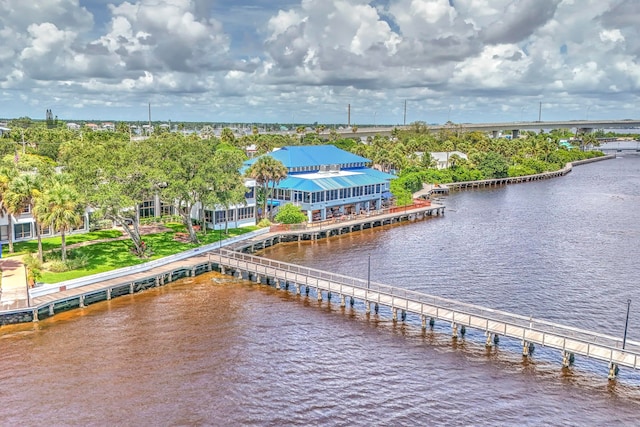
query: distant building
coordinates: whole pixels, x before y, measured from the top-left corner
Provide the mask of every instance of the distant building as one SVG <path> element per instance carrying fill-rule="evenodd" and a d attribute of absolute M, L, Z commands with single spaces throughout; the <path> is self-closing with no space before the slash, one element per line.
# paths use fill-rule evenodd
<path fill-rule="evenodd" d="M 2 126 L 0 126 L 0 137 L 4 136 L 5 134 L 9 134 L 10 130 L 9 128 Z"/>
<path fill-rule="evenodd" d="M 430 154 L 432 159 L 436 164 L 436 169 L 445 169 L 450 167 L 452 163 L 450 158 L 454 155 L 457 155 L 459 158 L 467 160 L 468 156 L 466 154 L 459 151 L 451 151 L 449 152 L 431 152 Z"/>
<path fill-rule="evenodd" d="M 101 128 L 102 130 L 111 131 L 115 131 L 115 124 L 111 122 L 105 122 L 101 124 Z"/>
<path fill-rule="evenodd" d="M 88 123 L 84 126 L 94 131 L 98 130 L 99 128 L 99 126 L 97 124 L 93 123 Z"/>
<path fill-rule="evenodd" d="M 67 129 L 72 130 L 80 130 L 81 126 L 80 125 L 76 123 L 71 122 L 66 124 L 67 128 Z"/>

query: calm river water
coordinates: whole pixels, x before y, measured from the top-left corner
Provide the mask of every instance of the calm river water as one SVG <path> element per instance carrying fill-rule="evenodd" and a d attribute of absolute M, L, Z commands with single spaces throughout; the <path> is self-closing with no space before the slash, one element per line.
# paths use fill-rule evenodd
<path fill-rule="evenodd" d="M 364 426 L 437 425 L 636 425 L 640 419 L 640 375 L 623 368 L 618 381 L 607 382 L 607 364 L 577 359 L 574 367 L 562 370 L 560 353 L 539 347 L 529 361 L 520 356 L 520 343 L 503 339 L 497 348 L 485 349 L 483 333 L 468 331 L 465 339 L 451 340 L 449 325 L 441 324 L 423 333 L 417 318 L 394 324 L 388 311 L 367 318 L 361 305 L 343 310 L 335 299 L 332 304 L 211 273 L 144 293 L 97 304 L 34 324 L 0 328 L 0 425 L 253 425 L 257 426 L 314 425 Z M 564 178 L 493 189 L 455 193 L 445 198 L 446 215 L 419 222 L 358 233 L 315 243 L 279 245 L 265 252 L 266 256 L 365 278 L 371 256 L 371 280 L 620 336 L 623 332 L 627 298 L 632 300 L 628 339 L 640 340 L 640 289 L 637 281 L 640 229 L 640 157 L 628 156 L 578 167 Z"/>

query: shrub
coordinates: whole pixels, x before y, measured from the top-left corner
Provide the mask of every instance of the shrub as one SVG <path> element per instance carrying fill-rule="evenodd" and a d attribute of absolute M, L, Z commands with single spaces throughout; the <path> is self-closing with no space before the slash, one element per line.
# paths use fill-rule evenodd
<path fill-rule="evenodd" d="M 280 208 L 277 214 L 274 218 L 276 222 L 284 224 L 297 224 L 305 222 L 307 220 L 307 216 L 301 211 L 299 207 L 292 204 L 286 204 Z"/>
<path fill-rule="evenodd" d="M 271 221 L 270 221 L 266 218 L 262 219 L 257 225 L 259 228 L 263 228 L 270 227 L 271 225 Z"/>
<path fill-rule="evenodd" d="M 48 270 L 55 273 L 59 273 L 68 271 L 69 269 L 66 263 L 65 263 L 61 261 L 57 260 L 48 264 Z"/>

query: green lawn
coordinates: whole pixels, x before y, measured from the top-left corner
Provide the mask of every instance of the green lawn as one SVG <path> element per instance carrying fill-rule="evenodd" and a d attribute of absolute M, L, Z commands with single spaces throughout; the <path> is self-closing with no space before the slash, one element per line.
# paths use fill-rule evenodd
<path fill-rule="evenodd" d="M 131 253 L 131 240 L 124 240 L 101 242 L 71 250 L 71 256 L 86 256 L 90 262 L 85 268 L 61 273 L 43 272 L 40 281 L 46 283 L 54 283 L 139 264 L 178 253 L 200 245 L 188 244 L 174 240 L 175 232 L 185 232 L 184 226 L 176 224 L 166 225 L 174 231 L 171 231 L 143 236 L 143 242 L 153 251 L 153 255 L 147 259 L 140 259 Z M 206 235 L 199 231 L 198 236 L 201 245 L 207 244 L 253 231 L 258 227 L 248 227 L 239 229 L 230 229 L 226 236 L 223 232 L 207 230 Z"/>
<path fill-rule="evenodd" d="M 108 230 L 101 230 L 85 233 L 73 234 L 65 236 L 67 245 L 71 245 L 77 243 L 96 240 L 116 238 L 122 236 L 122 232 L 114 229 Z M 30 240 L 32 241 L 18 242 L 14 243 L 14 253 L 10 254 L 8 252 L 8 245 L 4 243 L 3 252 L 4 257 L 24 255 L 28 253 L 37 253 L 37 240 Z M 61 239 L 58 235 L 57 237 L 45 238 L 42 239 L 43 251 L 45 252 L 60 248 L 61 244 Z"/>

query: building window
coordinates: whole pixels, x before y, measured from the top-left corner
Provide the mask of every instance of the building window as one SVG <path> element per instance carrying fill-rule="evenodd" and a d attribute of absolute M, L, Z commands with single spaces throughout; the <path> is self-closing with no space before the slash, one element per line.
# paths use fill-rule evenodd
<path fill-rule="evenodd" d="M 141 204 L 140 209 L 140 217 L 143 218 L 154 217 L 155 215 L 155 201 L 151 200 L 152 201 L 146 201 Z"/>
<path fill-rule="evenodd" d="M 24 206 L 21 212 L 21 214 L 29 214 L 31 211 L 31 206 L 29 205 L 25 205 L 27 206 Z"/>
<path fill-rule="evenodd" d="M 8 235 L 8 225 L 3 225 L 1 226 L 0 227 L 0 240 L 8 240 L 9 236 Z"/>
<path fill-rule="evenodd" d="M 226 211 L 216 211 L 215 214 L 215 222 L 216 224 L 225 223 L 226 221 Z"/>
<path fill-rule="evenodd" d="M 14 229 L 14 235 L 15 239 L 21 239 L 30 238 L 31 236 L 31 223 L 18 223 L 20 224 L 15 224 Z"/>
<path fill-rule="evenodd" d="M 246 207 L 244 208 L 239 208 L 238 211 L 238 220 L 248 219 L 256 217 L 255 216 L 255 212 L 254 207 Z"/>
<path fill-rule="evenodd" d="M 174 211 L 174 209 L 173 205 L 162 202 L 161 201 L 161 205 L 160 210 L 161 216 L 168 216 L 173 215 Z"/>

